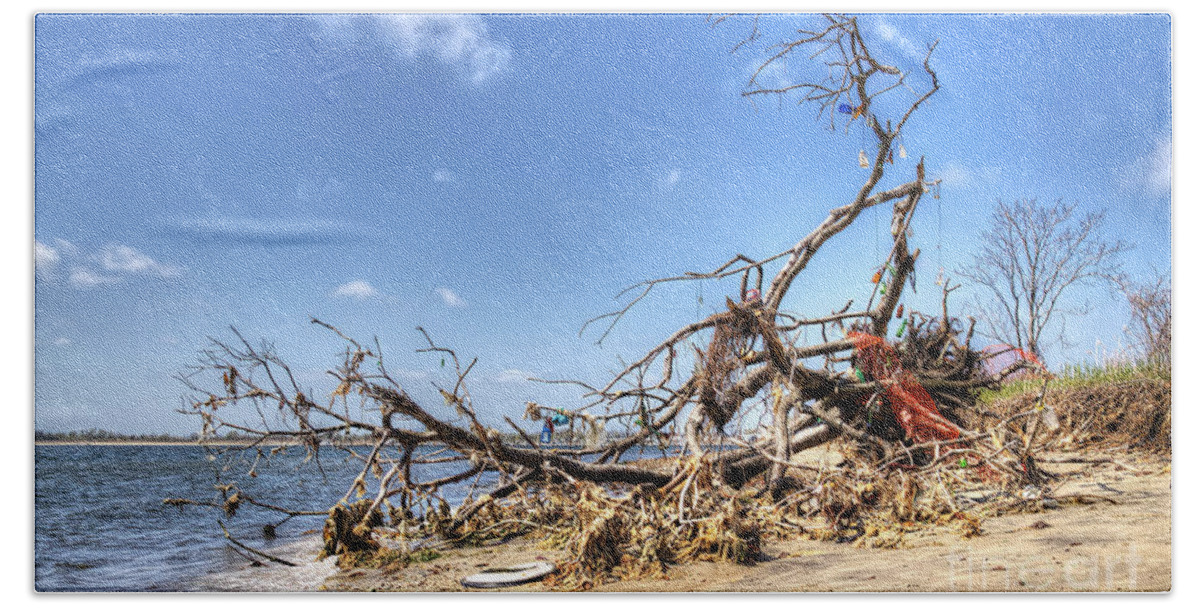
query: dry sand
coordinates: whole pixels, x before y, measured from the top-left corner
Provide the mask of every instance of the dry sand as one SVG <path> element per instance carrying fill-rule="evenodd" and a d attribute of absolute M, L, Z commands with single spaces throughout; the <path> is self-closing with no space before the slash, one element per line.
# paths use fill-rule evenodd
<path fill-rule="evenodd" d="M 1113 498 L 1119 503 L 1067 504 L 1041 513 L 1009 515 L 985 520 L 982 536 L 965 540 L 947 530 L 929 530 L 906 535 L 904 546 L 894 549 L 875 549 L 811 540 L 766 541 L 763 561 L 753 566 L 702 562 L 673 566 L 664 578 L 606 583 L 594 589 L 601 592 L 649 592 L 910 591 L 1169 591 L 1171 587 L 1171 473 L 1166 462 L 1149 460 L 1133 463 L 1131 456 L 1120 456 L 1126 464 L 1053 464 L 1051 470 L 1062 472 L 1089 470 L 1057 490 L 1057 495 L 1086 494 Z M 240 591 L 465 591 L 458 580 L 488 566 L 510 565 L 540 558 L 558 560 L 564 555 L 521 539 L 495 547 L 454 550 L 435 560 L 386 573 L 375 569 L 337 572 L 331 560 L 315 563 L 317 539 L 293 547 L 303 568 L 247 568 L 207 580 L 208 589 Z M 549 590 L 539 582 L 506 589 L 521 592 Z"/>

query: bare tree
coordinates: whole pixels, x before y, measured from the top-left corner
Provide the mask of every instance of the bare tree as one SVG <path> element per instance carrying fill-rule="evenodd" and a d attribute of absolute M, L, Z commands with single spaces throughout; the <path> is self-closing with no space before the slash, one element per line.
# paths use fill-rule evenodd
<path fill-rule="evenodd" d="M 973 388 L 997 382 L 1002 375 L 980 379 L 970 341 L 974 326 L 948 317 L 944 300 L 954 288 L 944 287 L 942 315 L 929 317 L 898 306 L 921 250 L 910 250 L 911 219 L 922 196 L 938 182 L 926 180 L 923 159 L 912 168 L 914 179 L 883 191 L 876 188 L 891 164 L 893 144 L 910 117 L 939 87 L 927 54 L 922 67 L 929 84 L 889 119 L 877 115 L 872 103 L 883 93 L 907 91 L 905 74 L 871 54 L 853 16 L 827 15 L 820 30 L 799 30 L 797 39 L 774 47 L 766 66 L 794 52 L 823 59 L 820 79 L 764 90 L 751 78 L 746 96 L 801 94 L 803 102 L 814 102 L 834 120 L 863 121 L 876 139 L 865 179 L 821 223 L 786 250 L 758 259 L 738 254 L 712 270 L 644 281 L 628 289 L 625 304 L 586 323 L 606 322 L 601 338 L 656 286 L 740 276 L 742 290 L 723 310 L 682 327 L 598 387 L 571 380 L 543 380 L 577 385 L 586 392 L 579 407 L 524 405 L 525 417 L 566 416 L 586 429 L 617 425 L 627 431 L 591 445 L 554 449 L 541 445 L 508 416 L 502 419 L 522 440 L 515 445 L 478 415 L 467 384 L 474 365 L 421 330 L 424 351 L 439 352 L 453 362 L 453 383 L 437 386 L 452 419 L 413 399 L 385 363 L 381 345 L 361 343 L 314 319 L 347 341 L 341 364 L 329 374 L 339 383 L 330 400 L 309 397 L 279 356 L 242 338 L 218 342 L 182 379 L 193 392 L 186 411 L 202 418 L 206 435 L 227 427 L 257 437 L 250 451 L 279 440 L 301 443 L 316 456 L 335 434 L 352 429 L 370 434 L 375 442 L 369 451 L 332 444 L 362 462 L 362 471 L 326 523 L 328 552 L 343 547 L 373 547 L 369 534 L 391 504 L 391 520 L 411 538 L 424 534 L 459 540 L 498 529 L 514 530 L 575 517 L 580 556 L 595 550 L 597 563 L 614 564 L 609 548 L 631 545 L 630 521 L 670 522 L 655 546 L 709 537 L 710 525 L 752 531 L 739 523 L 746 502 L 734 500 L 737 490 L 760 480 L 771 500 L 784 500 L 790 488 L 783 473 L 796 469 L 792 454 L 846 436 L 876 460 L 861 474 L 878 477 L 900 462 L 933 474 L 940 467 L 987 461 L 998 470 L 1020 476 L 1022 456 L 991 444 L 995 437 L 961 430 L 938 412 L 972 407 Z M 780 309 L 790 288 L 821 248 L 865 212 L 890 202 L 891 249 L 878 262 L 875 282 L 861 282 L 842 308 L 807 316 Z M 665 444 L 664 436 L 682 422 L 685 455 L 669 466 L 622 458 L 632 447 Z M 765 422 L 748 441 L 725 426 L 745 414 L 754 397 L 766 393 L 772 402 Z M 862 499 L 832 490 L 804 496 L 821 502 L 840 501 L 827 512 L 838 525 L 852 525 Z M 473 480 L 471 493 L 454 509 L 441 495 L 441 488 Z M 890 320 L 902 317 L 911 330 L 897 348 L 885 342 Z M 588 484 L 624 484 L 635 487 L 620 504 Z M 714 550 L 717 545 L 678 545 L 679 556 Z M 817 345 L 800 345 L 805 328 L 822 336 Z M 431 465 L 458 467 L 426 480 Z M 916 393 L 925 398 L 922 411 L 906 408 Z M 521 513 L 499 507 L 504 498 L 519 502 Z M 871 484 L 846 482 L 846 492 L 860 492 Z M 261 420 L 261 424 L 235 423 L 231 412 L 242 412 L 240 420 Z M 842 276 L 834 276 L 829 285 L 848 285 Z M 763 286 L 767 268 L 774 268 L 773 280 Z M 603 505 L 592 518 L 587 504 Z M 729 448 L 713 450 L 712 437 Z M 720 555 L 747 555 L 727 548 Z M 987 437 L 987 449 L 973 446 Z M 480 496 L 473 490 L 487 478 Z M 708 347 L 689 349 L 689 341 Z"/>
<path fill-rule="evenodd" d="M 1161 275 L 1152 282 L 1137 284 L 1126 280 L 1121 282 L 1121 289 L 1130 304 L 1133 327 L 1127 332 L 1132 336 L 1142 355 L 1148 362 L 1158 365 L 1170 365 L 1171 349 L 1172 302 L 1171 295 L 1171 279 L 1169 275 Z"/>
<path fill-rule="evenodd" d="M 1080 311 L 1065 307 L 1063 298 L 1069 291 L 1089 283 L 1117 286 L 1120 275 L 1118 255 L 1132 248 L 1121 240 L 1107 241 L 1099 234 L 1104 218 L 1104 212 L 1089 212 L 1075 220 L 1076 205 L 1057 201 L 1048 207 L 1033 199 L 1023 199 L 1010 203 L 998 201 L 989 225 L 982 237 L 982 251 L 976 256 L 972 265 L 960 270 L 962 275 L 984 289 L 995 305 L 983 315 L 994 337 L 1041 357 L 1045 329 L 1061 315 Z"/>

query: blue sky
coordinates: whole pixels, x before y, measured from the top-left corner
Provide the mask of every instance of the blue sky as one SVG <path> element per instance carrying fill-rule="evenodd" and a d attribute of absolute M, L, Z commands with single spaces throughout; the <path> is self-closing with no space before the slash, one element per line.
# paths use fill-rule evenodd
<path fill-rule="evenodd" d="M 100 427 L 123 431 L 196 431 L 194 420 L 176 414 L 183 388 L 171 377 L 232 324 L 248 337 L 268 339 L 318 391 L 341 345 L 307 320 L 314 315 L 362 338 L 378 335 L 395 369 L 421 398 L 444 373 L 435 357 L 411 352 L 422 345 L 414 326 L 425 326 L 441 343 L 480 359 L 473 385 L 477 406 L 491 417 L 519 414 L 525 400 L 570 405 L 575 391 L 522 382 L 528 376 L 602 381 L 610 369 L 721 303 L 734 284 L 687 285 L 654 293 L 598 348 L 598 332 L 576 333 L 586 319 L 612 309 L 617 291 L 641 279 L 715 267 L 737 252 L 758 258 L 787 248 L 857 190 L 865 173 L 856 162 L 863 134 L 823 130 L 812 108 L 765 100 L 753 105 L 739 95 L 762 50 L 728 52 L 750 26 L 745 20 L 710 28 L 703 15 L 639 16 L 98 16 L 42 15 L 35 24 L 35 427 L 45 430 Z M 895 164 L 884 185 L 911 180 L 916 157 L 925 155 L 930 176 L 943 179 L 941 199 L 925 198 L 914 222 L 914 243 L 923 249 L 912 307 L 933 311 L 939 262 L 950 273 L 975 255 L 980 231 L 997 198 L 1061 199 L 1108 213 L 1105 235 L 1137 246 L 1122 259 L 1127 272 L 1140 279 L 1171 268 L 1171 22 L 1163 15 L 960 16 L 955 15 L 863 15 L 862 28 L 882 58 L 915 70 L 927 42 L 941 40 L 932 62 L 943 87 L 911 121 L 903 138 L 911 157 Z M 862 296 L 883 242 L 887 217 L 872 214 L 828 244 L 795 286 L 783 308 L 820 315 Z M 1093 309 L 1047 352 L 1052 366 L 1093 359 L 1096 342 L 1115 350 L 1129 314 L 1123 300 L 1085 289 L 1075 301 Z M 769 18 L 763 26 L 767 43 L 816 20 L 810 15 Z M 969 315 L 970 294 L 951 302 Z"/>

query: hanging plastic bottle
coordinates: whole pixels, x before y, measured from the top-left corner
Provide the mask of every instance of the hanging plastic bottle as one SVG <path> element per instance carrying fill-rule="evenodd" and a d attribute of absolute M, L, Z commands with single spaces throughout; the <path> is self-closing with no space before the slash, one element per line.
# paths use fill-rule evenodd
<path fill-rule="evenodd" d="M 550 419 L 547 419 L 541 432 L 540 443 L 547 444 L 551 443 L 554 430 L 554 426 Z"/>
<path fill-rule="evenodd" d="M 896 338 L 902 338 L 908 324 L 908 320 L 906 318 L 901 324 L 896 333 Z"/>
<path fill-rule="evenodd" d="M 882 269 L 876 271 L 871 280 L 872 284 L 877 284 L 881 282 L 882 276 Z"/>
<path fill-rule="evenodd" d="M 859 155 L 859 164 L 861 168 L 869 168 L 869 162 L 864 150 L 860 150 Z"/>
<path fill-rule="evenodd" d="M 840 113 L 846 114 L 850 114 L 853 112 L 853 108 L 847 103 L 840 103 L 837 108 Z"/>
<path fill-rule="evenodd" d="M 897 149 L 898 155 L 901 159 L 907 158 L 907 153 L 902 143 L 898 143 Z"/>
<path fill-rule="evenodd" d="M 904 312 L 905 309 L 904 304 L 901 303 L 898 307 L 896 314 L 896 318 L 900 320 L 903 316 Z"/>

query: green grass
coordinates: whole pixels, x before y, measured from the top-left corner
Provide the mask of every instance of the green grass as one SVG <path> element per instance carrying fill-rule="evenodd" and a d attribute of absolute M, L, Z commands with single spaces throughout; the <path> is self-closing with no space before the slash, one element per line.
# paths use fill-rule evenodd
<path fill-rule="evenodd" d="M 1049 385 L 1049 389 L 1070 389 L 1142 379 L 1149 379 L 1171 381 L 1171 369 L 1169 365 L 1144 361 L 1124 363 L 1117 363 L 1099 366 L 1080 364 L 1068 365 L 1051 380 Z M 1044 379 L 1033 378 L 1008 383 L 996 390 L 982 390 L 979 396 L 980 403 L 984 405 L 1026 393 L 1040 391 Z"/>

